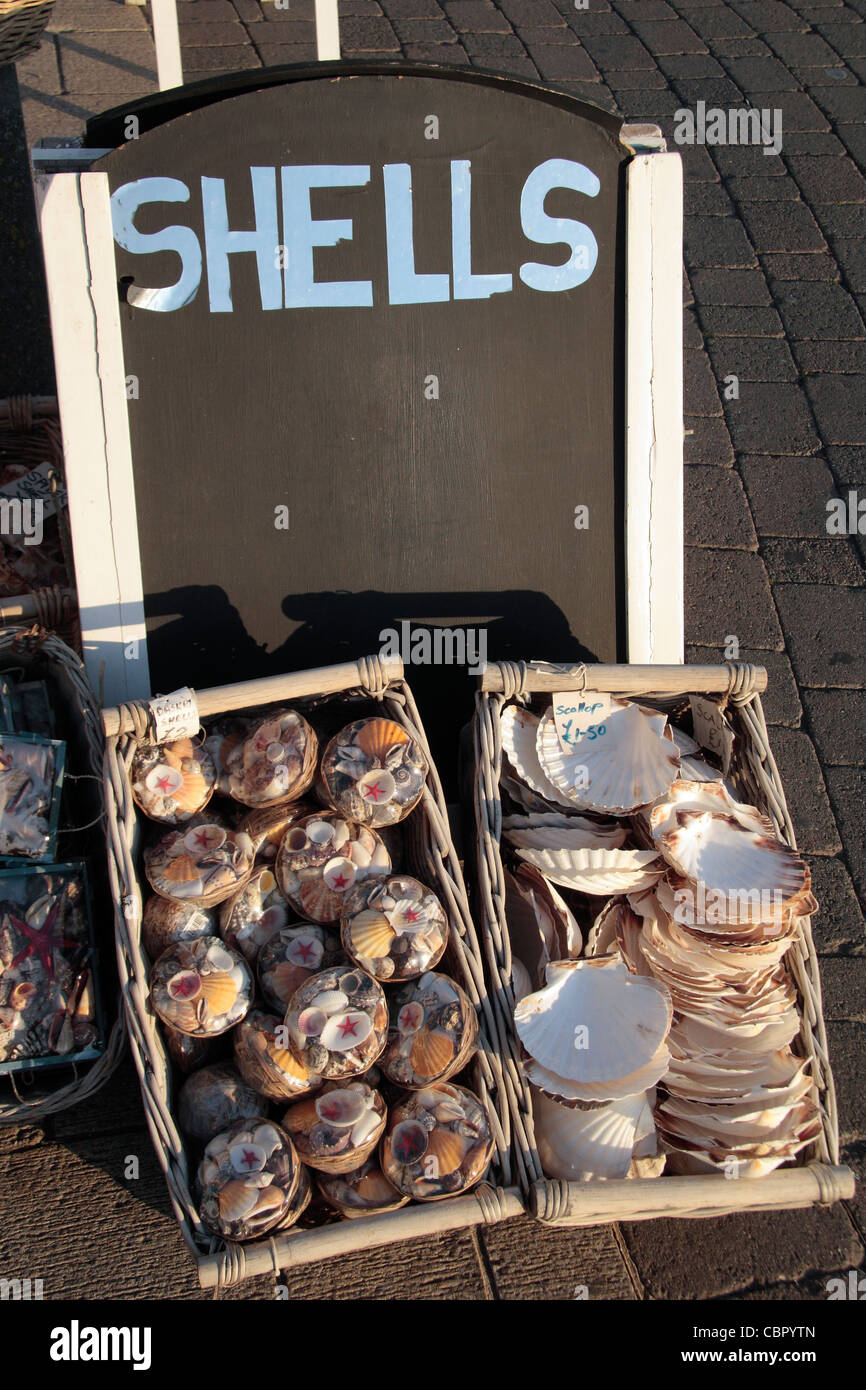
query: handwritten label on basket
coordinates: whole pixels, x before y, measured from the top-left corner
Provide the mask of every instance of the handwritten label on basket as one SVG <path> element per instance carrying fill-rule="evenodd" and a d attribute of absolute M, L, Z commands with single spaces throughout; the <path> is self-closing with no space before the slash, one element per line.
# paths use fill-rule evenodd
<path fill-rule="evenodd" d="M 722 767 L 722 773 L 725 777 L 729 771 L 734 740 L 734 734 L 718 705 L 702 697 L 689 696 L 693 720 L 694 737 L 703 747 L 720 759 Z"/>
<path fill-rule="evenodd" d="M 200 728 L 200 720 L 194 691 L 190 688 L 186 687 L 164 696 L 158 696 L 148 702 L 154 718 L 156 741 L 160 743 L 182 738 L 193 738 Z"/>
<path fill-rule="evenodd" d="M 40 500 L 43 504 L 43 516 L 48 517 L 53 516 L 55 511 L 54 498 L 49 477 L 52 464 L 44 462 L 26 474 L 10 483 L 0 487 L 0 497 L 12 499 L 29 500 Z M 60 483 L 57 493 L 61 506 L 65 507 L 67 503 L 65 488 Z"/>
<path fill-rule="evenodd" d="M 611 710 L 611 697 L 601 692 L 582 691 L 578 692 L 562 692 L 554 696 L 553 712 L 556 729 L 562 748 L 567 751 L 584 742 L 588 743 L 605 737 L 607 730 L 606 720 Z"/>

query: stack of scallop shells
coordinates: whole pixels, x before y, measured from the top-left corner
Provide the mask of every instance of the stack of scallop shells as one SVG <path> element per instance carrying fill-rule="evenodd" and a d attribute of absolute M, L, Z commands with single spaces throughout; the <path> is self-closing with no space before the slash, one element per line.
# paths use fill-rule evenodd
<path fill-rule="evenodd" d="M 784 958 L 798 934 L 798 920 L 817 910 L 806 865 L 776 834 L 770 820 L 738 798 L 705 751 L 661 712 L 636 702 L 606 698 L 603 729 L 575 744 L 563 744 L 550 706 L 539 714 L 515 704 L 502 712 L 503 787 L 508 803 L 502 826 L 516 1030 L 523 1046 L 541 1164 L 548 1176 L 576 1179 L 657 1176 L 663 1171 L 757 1177 L 794 1158 L 821 1130 L 809 1060 L 802 1050 L 796 986 Z M 662 990 L 673 1012 L 664 1040 L 666 1064 L 626 1045 L 635 1027 L 648 1045 L 662 1025 L 650 995 L 627 994 L 638 982 Z M 632 1072 L 641 1084 L 626 1097 L 619 1071 L 642 1058 L 648 1070 Z M 588 1027 L 590 1041 L 576 1051 L 574 1037 Z M 581 965 L 599 968 L 580 980 Z"/>
<path fill-rule="evenodd" d="M 399 723 L 383 717 L 356 720 L 331 738 L 320 757 L 318 735 L 300 711 L 282 709 L 218 720 L 199 738 L 139 747 L 129 770 L 134 799 L 153 827 L 142 858 L 152 893 L 143 910 L 142 942 L 151 960 L 150 1005 L 162 1024 L 166 1047 L 180 1074 L 178 1121 L 198 1156 L 199 1215 L 207 1231 L 233 1241 L 251 1240 L 290 1226 L 393 1211 L 411 1200 L 430 1201 L 461 1194 L 482 1178 L 493 1155 L 492 1135 L 482 1104 L 468 1088 L 452 1083 L 476 1049 L 476 1010 L 458 982 L 438 968 L 449 945 L 449 915 L 434 890 L 402 869 L 402 823 L 420 804 L 429 770 L 424 751 Z"/>

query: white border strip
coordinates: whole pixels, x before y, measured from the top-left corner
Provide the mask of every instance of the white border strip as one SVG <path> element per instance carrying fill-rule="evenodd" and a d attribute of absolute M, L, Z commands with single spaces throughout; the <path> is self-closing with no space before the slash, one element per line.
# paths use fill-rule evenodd
<path fill-rule="evenodd" d="M 318 61 L 337 60 L 341 57 L 340 46 L 338 0 L 315 0 L 315 12 L 317 55 Z"/>
<path fill-rule="evenodd" d="M 162 91 L 183 85 L 183 75 L 176 0 L 153 0 L 151 5 L 159 89 Z"/>
<path fill-rule="evenodd" d="M 111 705 L 150 694 L 142 583 L 108 179 L 104 172 L 37 175 L 36 184 L 49 300 L 58 396 L 85 665 L 100 701 Z"/>
<path fill-rule="evenodd" d="M 684 655 L 683 499 L 682 274 L 683 216 L 682 161 L 676 152 L 634 156 L 628 165 L 626 223 L 626 548 L 627 662 L 650 664 L 682 664 Z"/>

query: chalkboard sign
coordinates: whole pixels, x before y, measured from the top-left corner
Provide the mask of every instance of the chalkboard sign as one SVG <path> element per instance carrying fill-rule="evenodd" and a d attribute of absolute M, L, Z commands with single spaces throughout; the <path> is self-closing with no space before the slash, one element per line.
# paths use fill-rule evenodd
<path fill-rule="evenodd" d="M 382 648 L 402 653 L 431 723 L 448 740 L 470 709 L 465 668 L 501 656 L 614 661 L 623 657 L 624 149 L 617 122 L 594 109 L 524 83 L 432 69 L 348 69 L 285 70 L 250 91 L 218 91 L 163 120 L 165 98 L 141 103 L 137 135 L 99 161 L 111 188 L 137 519 L 152 689 L 213 684 L 335 661 Z"/>

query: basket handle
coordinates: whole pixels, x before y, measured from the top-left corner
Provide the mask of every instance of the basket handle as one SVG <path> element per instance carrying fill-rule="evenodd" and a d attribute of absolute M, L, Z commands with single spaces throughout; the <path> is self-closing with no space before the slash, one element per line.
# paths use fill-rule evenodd
<path fill-rule="evenodd" d="M 271 703 L 278 700 L 297 700 L 308 696 L 333 694 L 360 688 L 374 696 L 384 693 L 390 683 L 403 679 L 403 663 L 399 656 L 380 657 L 373 655 L 351 662 L 212 688 L 196 692 L 196 701 L 200 717 L 204 719 L 238 709 Z M 149 712 L 145 704 L 135 703 L 102 710 L 102 721 L 106 737 L 135 733 L 140 736 L 143 718 L 146 724 Z"/>
<path fill-rule="evenodd" d="M 554 692 L 566 689 L 582 689 L 640 695 L 662 695 L 689 692 L 724 695 L 744 702 L 767 688 L 767 668 L 732 662 L 721 665 L 613 665 L 596 664 L 560 665 L 543 662 L 529 663 L 495 662 L 486 664 L 480 677 L 480 690 L 489 693 L 503 693 L 508 698 L 519 693 Z"/>

